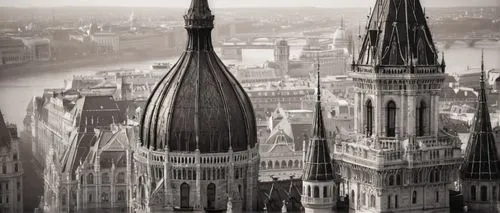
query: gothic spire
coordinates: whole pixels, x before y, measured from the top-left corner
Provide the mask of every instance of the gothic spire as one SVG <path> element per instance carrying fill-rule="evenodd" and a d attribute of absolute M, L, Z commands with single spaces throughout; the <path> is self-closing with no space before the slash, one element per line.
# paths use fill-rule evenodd
<path fill-rule="evenodd" d="M 316 100 L 313 125 L 313 134 L 307 150 L 304 165 L 304 172 L 303 181 L 328 181 L 333 180 L 333 170 L 332 161 L 330 155 L 330 151 L 326 137 L 324 124 L 321 107 L 321 97 L 320 74 L 320 70 L 319 59 L 317 65 L 317 89 Z"/>
<path fill-rule="evenodd" d="M 377 0 L 374 8 L 368 21 L 367 29 L 359 55 L 358 64 L 363 65 L 368 65 L 375 64 L 392 66 L 403 65 L 408 66 L 411 62 L 413 55 L 416 59 L 415 64 L 420 66 L 425 65 L 432 66 L 437 64 L 437 52 L 433 40 L 420 0 Z"/>
<path fill-rule="evenodd" d="M 500 167 L 498 159 L 498 154 L 494 137 L 491 125 L 490 116 L 488 108 L 485 81 L 484 56 L 482 56 L 480 87 L 478 98 L 477 110 L 475 116 L 465 155 L 464 164 L 462 165 L 461 172 L 462 179 L 483 180 L 491 180 L 500 178 Z"/>

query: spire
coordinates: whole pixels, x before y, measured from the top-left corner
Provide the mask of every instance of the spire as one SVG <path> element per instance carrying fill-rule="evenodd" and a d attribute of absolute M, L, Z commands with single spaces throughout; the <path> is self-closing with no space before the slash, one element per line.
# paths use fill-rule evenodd
<path fill-rule="evenodd" d="M 344 16 L 341 16 L 341 23 L 340 28 L 343 29 L 344 29 L 345 25 L 344 24 Z"/>
<path fill-rule="evenodd" d="M 498 154 L 494 137 L 491 125 L 490 116 L 487 101 L 485 82 L 484 59 L 482 59 L 480 85 L 477 109 L 468 144 L 465 155 L 464 163 L 460 170 L 462 179 L 471 180 L 491 180 L 500 178 L 500 167 L 498 159 Z"/>
<path fill-rule="evenodd" d="M 446 65 L 445 60 L 445 56 L 443 51 L 442 54 L 442 58 L 441 65 L 443 74 L 445 71 Z"/>
<path fill-rule="evenodd" d="M 395 0 L 377 0 L 375 6 L 371 11 L 371 15 L 368 22 L 362 46 L 359 52 L 359 65 L 371 65 L 373 60 L 375 64 L 393 66 L 400 66 L 410 64 L 412 55 L 418 56 L 418 61 L 413 62 L 420 65 L 437 66 L 436 55 L 437 51 L 421 5 L 420 0 L 407 0 L 403 1 Z"/>
<path fill-rule="evenodd" d="M 333 172 L 332 161 L 330 155 L 330 151 L 326 137 L 324 123 L 322 114 L 321 103 L 320 69 L 319 59 L 317 62 L 317 82 L 318 80 L 317 89 L 317 100 L 315 106 L 313 129 L 313 134 L 306 153 L 303 180 L 306 181 L 328 181 L 333 180 Z"/>
<path fill-rule="evenodd" d="M 317 97 L 316 101 L 319 102 L 321 101 L 321 95 L 320 78 L 320 67 L 319 56 L 317 59 Z"/>
<path fill-rule="evenodd" d="M 214 27 L 214 15 L 212 15 L 209 5 L 207 0 L 192 0 L 190 7 L 186 15 L 184 15 L 185 23 L 185 28 L 187 29 L 189 38 L 187 50 L 209 50 L 213 49 L 211 35 L 211 31 Z"/>

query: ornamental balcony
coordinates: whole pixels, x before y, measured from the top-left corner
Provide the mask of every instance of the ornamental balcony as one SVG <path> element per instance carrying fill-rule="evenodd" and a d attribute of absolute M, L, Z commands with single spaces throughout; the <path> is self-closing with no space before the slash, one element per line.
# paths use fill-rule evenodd
<path fill-rule="evenodd" d="M 409 78 L 418 76 L 420 77 L 424 76 L 431 77 L 437 77 L 444 76 L 443 70 L 440 65 L 430 66 L 412 66 L 414 67 L 406 66 L 383 66 L 361 65 L 357 65 L 354 70 L 349 72 L 349 76 L 356 78 L 396 78 L 407 77 Z"/>
<path fill-rule="evenodd" d="M 334 203 L 334 197 L 315 198 L 313 197 L 312 197 L 302 196 L 301 199 L 302 204 L 306 204 L 321 205 L 323 204 L 328 205 L 332 205 L 330 204 Z"/>

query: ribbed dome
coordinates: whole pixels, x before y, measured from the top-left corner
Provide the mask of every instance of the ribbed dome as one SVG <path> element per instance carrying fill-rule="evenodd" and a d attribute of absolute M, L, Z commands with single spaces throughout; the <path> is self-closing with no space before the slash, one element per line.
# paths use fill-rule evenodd
<path fill-rule="evenodd" d="M 250 100 L 241 86 L 215 53 L 212 46 L 211 33 L 214 18 L 208 6 L 207 0 L 193 0 L 187 15 L 184 16 L 188 35 L 188 42 L 186 50 L 181 56 L 179 60 L 157 85 L 153 91 L 145 107 L 142 121 L 141 140 L 142 146 L 159 150 L 167 148 L 171 151 L 194 151 L 198 148 L 201 153 L 214 153 L 227 152 L 231 146 L 233 151 L 242 151 L 250 147 L 254 147 L 257 140 L 256 135 L 256 125 L 254 113 Z"/>

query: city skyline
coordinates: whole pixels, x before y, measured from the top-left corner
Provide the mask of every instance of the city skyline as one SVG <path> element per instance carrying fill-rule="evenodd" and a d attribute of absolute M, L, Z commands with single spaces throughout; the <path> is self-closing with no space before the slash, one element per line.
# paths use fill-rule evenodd
<path fill-rule="evenodd" d="M 166 1 L 160 0 L 147 0 L 139 1 L 127 0 L 123 1 L 113 0 L 106 0 L 102 1 L 96 0 L 75 0 L 71 1 L 65 0 L 53 0 L 49 2 L 44 0 L 20 0 L 16 1 L 4 0 L 0 0 L 0 7 L 52 7 L 75 6 L 108 6 L 131 7 L 158 7 L 181 8 L 186 8 L 190 5 L 189 1 L 175 0 L 170 0 Z M 345 0 L 341 1 L 323 0 L 312 0 L 308 1 L 298 0 L 276 0 L 272 1 L 260 0 L 254 0 L 250 1 L 242 0 L 209 0 L 212 8 L 248 8 L 271 7 L 315 7 L 338 8 L 356 8 L 367 7 L 374 4 L 375 0 Z M 492 6 L 500 6 L 500 0 L 443 0 L 439 1 L 423 0 L 421 3 L 427 7 L 466 7 L 475 6 L 479 7 Z"/>

